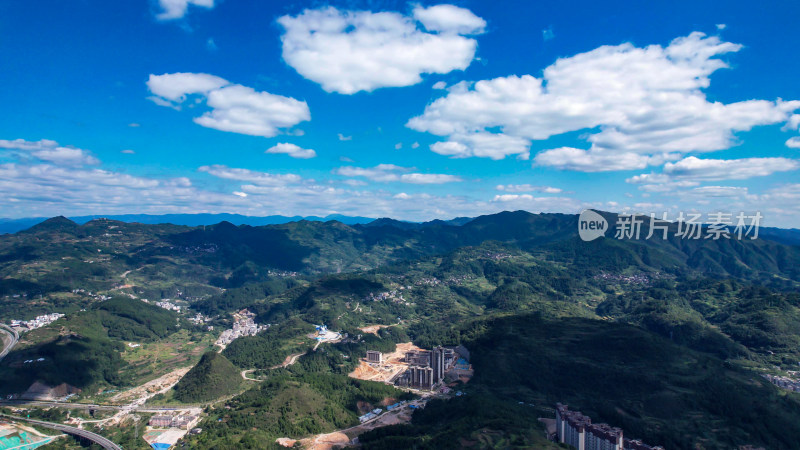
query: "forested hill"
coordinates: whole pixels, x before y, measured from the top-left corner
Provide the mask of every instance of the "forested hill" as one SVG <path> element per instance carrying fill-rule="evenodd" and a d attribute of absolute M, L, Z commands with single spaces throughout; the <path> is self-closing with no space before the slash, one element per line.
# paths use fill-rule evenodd
<path fill-rule="evenodd" d="M 348 225 L 335 221 L 320 222 L 304 221 L 255 227 L 224 222 L 212 226 L 192 227 L 166 224 L 150 225 L 99 219 L 80 225 L 62 217 L 49 219 L 17 234 L 0 236 L 0 296 L 20 294 L 37 295 L 83 289 L 98 291 L 131 284 L 134 294 L 148 298 L 173 296 L 177 290 L 190 297 L 201 297 L 216 293 L 215 288 L 230 288 L 278 275 L 312 275 L 367 270 L 388 264 L 434 255 L 441 255 L 463 246 L 475 246 L 487 241 L 498 241 L 542 254 L 548 259 L 586 268 L 612 266 L 615 270 L 630 267 L 647 270 L 693 271 L 702 274 L 764 280 L 800 281 L 800 247 L 793 245 L 797 230 L 766 230 L 758 240 L 689 240 L 677 238 L 622 241 L 609 237 L 585 243 L 577 237 L 577 215 L 534 214 L 518 210 L 479 217 L 470 220 L 436 221 L 418 224 L 381 219 L 365 225 Z M 615 215 L 604 213 L 612 224 L 615 220 Z"/>

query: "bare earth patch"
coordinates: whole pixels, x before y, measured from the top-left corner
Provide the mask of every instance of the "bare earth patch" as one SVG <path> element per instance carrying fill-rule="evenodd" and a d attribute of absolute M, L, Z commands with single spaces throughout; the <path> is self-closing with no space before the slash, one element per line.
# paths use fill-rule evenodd
<path fill-rule="evenodd" d="M 159 393 L 165 392 L 177 383 L 192 367 L 180 368 L 144 384 L 118 394 L 110 399 L 113 402 L 123 402 L 135 399 L 149 398 Z"/>

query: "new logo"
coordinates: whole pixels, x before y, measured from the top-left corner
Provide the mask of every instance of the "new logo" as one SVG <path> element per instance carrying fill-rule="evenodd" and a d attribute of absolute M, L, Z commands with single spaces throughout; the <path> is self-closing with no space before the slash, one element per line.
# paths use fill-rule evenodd
<path fill-rule="evenodd" d="M 603 236 L 608 228 L 608 223 L 604 217 L 592 210 L 589 209 L 582 211 L 579 217 L 579 235 L 582 240 L 587 241 L 591 241 Z"/>

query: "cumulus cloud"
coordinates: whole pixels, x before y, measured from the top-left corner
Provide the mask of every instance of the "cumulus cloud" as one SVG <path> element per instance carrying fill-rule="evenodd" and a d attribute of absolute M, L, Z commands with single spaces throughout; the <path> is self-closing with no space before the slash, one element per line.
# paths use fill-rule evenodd
<path fill-rule="evenodd" d="M 214 0 L 158 0 L 158 3 L 162 11 L 156 15 L 156 18 L 163 21 L 181 19 L 186 15 L 189 5 L 192 5 L 209 9 L 214 8 Z"/>
<path fill-rule="evenodd" d="M 786 141 L 785 145 L 790 148 L 800 148 L 800 137 L 792 137 Z"/>
<path fill-rule="evenodd" d="M 446 82 L 442 81 L 438 81 L 432 85 L 432 88 L 436 90 L 443 90 L 447 88 L 447 86 Z"/>
<path fill-rule="evenodd" d="M 442 33 L 452 33 L 464 35 L 471 35 L 483 33 L 486 26 L 485 20 L 477 16 L 469 10 L 452 5 L 442 4 L 425 8 L 420 6 L 415 7 L 412 13 L 413 17 L 423 25 L 427 30 Z"/>
<path fill-rule="evenodd" d="M 279 143 L 264 152 L 266 153 L 273 154 L 286 154 L 294 158 L 305 159 L 313 158 L 317 156 L 316 152 L 312 149 L 305 149 L 290 143 Z"/>
<path fill-rule="evenodd" d="M 352 136 L 346 136 L 341 133 L 338 133 L 338 137 L 339 141 L 348 141 L 352 140 Z"/>
<path fill-rule="evenodd" d="M 509 184 L 505 185 L 497 185 L 496 189 L 500 191 L 511 192 L 541 192 L 545 193 L 554 194 L 562 193 L 564 191 L 562 189 L 549 186 L 540 186 L 528 184 Z"/>
<path fill-rule="evenodd" d="M 348 177 L 363 177 L 373 181 L 382 182 L 399 182 L 415 184 L 439 184 L 464 181 L 461 178 L 453 175 L 443 174 L 405 173 L 413 170 L 408 168 L 391 164 L 381 164 L 371 168 L 364 168 L 348 166 L 336 169 L 334 173 Z"/>
<path fill-rule="evenodd" d="M 120 153 L 127 154 L 135 154 L 135 151 L 130 149 L 125 149 L 120 151 L 122 152 Z"/>
<path fill-rule="evenodd" d="M 325 91 L 346 94 L 353 94 L 360 91 L 372 91 L 379 88 L 408 86 L 421 82 L 421 74 L 443 74 L 456 70 L 465 70 L 474 58 L 477 45 L 476 40 L 466 36 L 481 33 L 486 25 L 485 21 L 466 9 L 450 5 L 437 5 L 425 8 L 418 5 L 409 16 L 394 12 L 344 11 L 331 6 L 319 9 L 307 9 L 297 16 L 282 16 L 277 21 L 284 29 L 281 39 L 283 59 L 302 76 L 321 85 Z"/>
<path fill-rule="evenodd" d="M 13 140 L 0 140 L 0 149 L 13 150 L 19 151 L 22 156 L 28 155 L 40 160 L 55 163 L 61 165 L 77 166 L 84 165 L 96 165 L 101 162 L 86 150 L 77 148 L 61 146 L 56 141 L 45 139 L 37 141 L 28 141 L 21 139 Z"/>
<path fill-rule="evenodd" d="M 603 46 L 588 52 L 560 59 L 545 69 L 541 79 L 530 75 L 503 77 L 471 83 L 462 82 L 448 89 L 448 95 L 437 99 L 427 106 L 422 114 L 408 121 L 407 127 L 447 138 L 431 147 L 433 151 L 454 157 L 482 156 L 497 159 L 510 155 L 525 155 L 531 142 L 570 132 L 588 130 L 582 138 L 589 144 L 587 149 L 567 147 L 546 150 L 536 157 L 536 163 L 572 170 L 593 171 L 634 169 L 677 159 L 688 152 L 707 152 L 726 149 L 736 144 L 736 133 L 749 130 L 756 126 L 787 122 L 800 105 L 798 101 L 749 100 L 727 104 L 709 101 L 702 90 L 710 85 L 710 74 L 728 66 L 718 56 L 740 50 L 741 45 L 722 41 L 717 37 L 697 32 L 675 39 L 666 47 L 655 45 L 637 47 L 629 43 L 612 46 Z M 488 136 L 505 141 L 508 145 L 487 146 Z"/>
<path fill-rule="evenodd" d="M 174 73 L 159 75 L 150 75 L 147 85 L 153 96 L 151 100 L 160 105 L 178 108 L 190 95 L 199 95 L 211 109 L 193 120 L 202 126 L 219 130 L 255 136 L 271 137 L 277 135 L 281 129 L 286 129 L 304 121 L 310 120 L 310 112 L 306 102 L 266 92 L 259 92 L 249 87 L 229 83 L 226 79 L 203 73 Z"/>
<path fill-rule="evenodd" d="M 224 165 L 212 165 L 208 166 L 202 166 L 198 168 L 199 171 L 204 172 L 219 178 L 241 181 L 246 181 L 260 185 L 273 186 L 280 186 L 292 183 L 296 183 L 302 180 L 301 176 L 294 174 L 277 174 L 254 171 L 248 169 L 238 168 L 231 168 Z"/>
<path fill-rule="evenodd" d="M 463 134 L 459 133 L 452 135 L 450 141 L 437 142 L 431 145 L 430 149 L 436 153 L 457 158 L 476 157 L 487 157 L 496 160 L 502 159 L 509 155 L 517 155 L 518 159 L 528 160 L 529 156 L 529 140 L 501 133 L 480 132 L 482 133 Z"/>

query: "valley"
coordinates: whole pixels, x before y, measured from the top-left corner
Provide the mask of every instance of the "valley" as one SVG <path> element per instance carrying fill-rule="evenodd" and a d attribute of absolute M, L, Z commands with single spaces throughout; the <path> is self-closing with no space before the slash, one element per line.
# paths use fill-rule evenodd
<path fill-rule="evenodd" d="M 222 223 L 211 227 L 133 224 L 97 219 L 81 226 L 59 217 L 0 239 L 0 270 L 0 317 L 10 323 L 55 313 L 65 315 L 34 329 L 18 327 L 20 341 L 0 363 L 4 412 L 76 424 L 128 448 L 149 448 L 144 434 L 204 448 L 279 448 L 289 442 L 315 449 L 333 446 L 454 448 L 471 443 L 482 446 L 552 446 L 540 418 L 553 418 L 555 403 L 566 403 L 596 420 L 624 429 L 626 435 L 667 448 L 731 448 L 734 444 L 781 448 L 800 435 L 800 394 L 775 386 L 769 377 L 791 376 L 800 366 L 800 248 L 767 239 L 744 242 L 633 241 L 610 239 L 579 241 L 575 216 L 513 212 L 475 218 L 457 225 L 437 222 L 410 227 L 383 220 L 362 224 L 303 222 L 255 227 Z M 464 347 L 470 376 L 445 378 L 411 388 L 396 381 L 411 368 L 405 361 L 409 353 Z M 165 411 L 198 415 L 197 432 L 165 433 L 144 423 Z M 95 419 L 82 404 L 114 409 L 112 416 Z M 360 424 L 359 418 L 378 408 L 382 412 Z"/>

